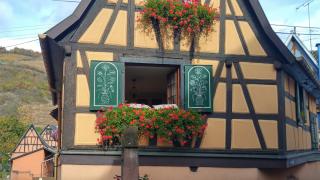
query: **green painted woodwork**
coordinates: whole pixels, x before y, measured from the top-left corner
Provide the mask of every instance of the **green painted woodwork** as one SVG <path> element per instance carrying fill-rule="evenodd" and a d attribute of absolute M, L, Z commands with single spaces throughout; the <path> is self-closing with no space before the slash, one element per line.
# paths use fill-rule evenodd
<path fill-rule="evenodd" d="M 122 73 L 124 69 L 123 63 L 114 62 L 98 61 L 91 61 L 90 68 L 90 110 L 99 110 L 106 107 L 117 107 L 123 101 L 122 84 L 123 79 Z"/>
<path fill-rule="evenodd" d="M 185 108 L 188 109 L 194 110 L 200 112 L 212 112 L 213 110 L 213 100 L 212 91 L 213 93 L 212 86 L 212 66 L 194 65 L 185 65 L 184 69 L 185 79 Z"/>
<path fill-rule="evenodd" d="M 314 114 L 310 113 L 310 125 L 311 137 L 312 149 L 318 149 L 318 139 L 317 118 Z"/>

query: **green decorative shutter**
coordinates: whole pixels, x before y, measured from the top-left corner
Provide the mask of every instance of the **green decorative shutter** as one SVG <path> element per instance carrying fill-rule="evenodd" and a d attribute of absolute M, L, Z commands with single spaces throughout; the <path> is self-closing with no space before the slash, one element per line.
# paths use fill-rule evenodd
<path fill-rule="evenodd" d="M 116 107 L 123 102 L 122 86 L 123 78 L 122 73 L 124 69 L 123 63 L 116 62 L 98 61 L 91 61 L 90 68 L 90 110 L 94 111 L 95 110 L 99 110 L 106 107 Z"/>
<path fill-rule="evenodd" d="M 318 133 L 317 118 L 315 115 L 310 113 L 310 125 L 311 137 L 312 149 L 318 149 Z"/>
<path fill-rule="evenodd" d="M 303 126 L 303 121 L 304 111 L 302 111 L 303 107 L 303 93 L 302 95 L 303 90 L 302 89 L 296 81 L 295 95 L 296 103 L 296 113 L 297 125 L 299 126 Z"/>
<path fill-rule="evenodd" d="M 212 112 L 213 110 L 213 106 L 212 85 L 213 81 L 212 80 L 212 66 L 196 65 L 185 65 L 184 69 L 185 79 L 185 98 L 184 102 L 185 106 L 185 109 L 189 109 L 194 110 L 200 112 Z"/>

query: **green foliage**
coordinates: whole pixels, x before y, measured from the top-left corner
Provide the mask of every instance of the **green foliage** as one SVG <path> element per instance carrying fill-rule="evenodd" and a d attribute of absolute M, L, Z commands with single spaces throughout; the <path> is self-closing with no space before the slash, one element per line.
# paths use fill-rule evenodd
<path fill-rule="evenodd" d="M 48 104 L 50 101 L 50 93 L 47 80 L 46 75 L 38 70 L 28 68 L 27 66 L 22 64 L 18 61 L 11 61 L 9 62 L 0 60 L 0 63 L 3 62 L 3 64 L 0 64 L 0 116 L 3 115 L 7 116 L 14 115 L 17 111 L 18 107 L 25 104 L 40 104 L 38 103 Z M 31 63 L 36 63 L 35 61 Z"/>
<path fill-rule="evenodd" d="M 205 4 L 203 5 L 197 1 L 183 2 L 179 0 L 145 0 L 143 4 L 143 10 L 141 11 L 141 15 L 138 21 L 142 26 L 141 27 L 144 31 L 148 32 L 152 31 L 153 27 L 153 21 L 158 21 L 161 27 L 162 34 L 168 37 L 171 30 L 177 30 L 181 32 L 183 36 L 180 38 L 184 38 L 190 40 L 195 36 L 207 35 L 213 31 L 213 26 L 217 13 L 217 9 L 216 9 Z"/>
<path fill-rule="evenodd" d="M 2 162 L 1 163 L 4 169 L 7 170 L 8 168 L 8 164 L 9 154 L 14 148 L 27 128 L 25 124 L 21 122 L 15 117 L 11 116 L 12 117 L 8 117 L 0 116 L 0 153 Z"/>

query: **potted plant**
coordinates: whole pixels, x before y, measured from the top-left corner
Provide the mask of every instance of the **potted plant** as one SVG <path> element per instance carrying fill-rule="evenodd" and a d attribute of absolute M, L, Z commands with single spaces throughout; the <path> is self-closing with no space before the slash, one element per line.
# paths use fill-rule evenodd
<path fill-rule="evenodd" d="M 174 44 L 179 44 L 181 39 L 186 39 L 190 44 L 190 52 L 193 56 L 193 54 L 196 44 L 197 39 L 201 36 L 206 36 L 214 30 L 213 27 L 217 13 L 217 9 L 213 8 L 213 7 L 206 4 L 201 4 L 196 0 L 192 1 L 170 0 L 145 0 L 142 5 L 142 9 L 140 17 L 137 20 L 144 32 L 149 32 L 154 31 L 156 36 L 160 51 L 164 51 L 163 44 L 163 40 L 168 39 L 174 39 Z"/>
<path fill-rule="evenodd" d="M 127 104 L 121 104 L 116 108 L 110 108 L 105 111 L 100 111 L 97 113 L 96 126 L 96 131 L 100 134 L 100 138 L 98 140 L 99 144 L 105 146 L 120 146 L 120 140 L 123 133 L 125 129 L 126 129 L 130 126 L 137 127 L 138 129 L 138 137 L 142 137 L 149 128 L 148 122 L 153 116 L 154 109 L 142 108 L 134 108 Z"/>
<path fill-rule="evenodd" d="M 202 136 L 207 125 L 206 126 L 205 116 L 201 116 L 199 113 L 192 111 L 188 111 L 181 109 L 169 108 L 165 108 L 167 109 L 162 109 L 156 112 L 157 116 L 157 120 L 153 126 L 158 127 L 156 132 L 158 137 L 159 143 L 167 142 L 175 147 L 191 147 L 196 137 Z"/>
<path fill-rule="evenodd" d="M 137 128 L 140 140 L 148 141 L 153 141 L 158 140 L 158 145 L 165 142 L 166 143 L 174 145 L 176 147 L 191 147 L 196 137 L 202 136 L 203 133 L 207 125 L 206 124 L 205 117 L 196 112 L 173 108 L 156 109 L 150 108 L 134 108 L 126 104 L 122 104 L 117 108 L 110 108 L 103 112 L 102 111 L 98 112 L 96 122 L 96 129 L 100 136 L 98 143 L 106 147 L 115 146 L 120 146 L 120 140 L 125 129 L 131 126 Z M 149 145 L 145 141 L 142 145 Z"/>

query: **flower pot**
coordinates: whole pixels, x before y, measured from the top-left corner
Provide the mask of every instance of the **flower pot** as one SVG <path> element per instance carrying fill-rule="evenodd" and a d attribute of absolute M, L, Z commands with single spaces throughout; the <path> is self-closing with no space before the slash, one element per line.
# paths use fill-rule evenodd
<path fill-rule="evenodd" d="M 141 137 L 140 135 L 138 142 L 139 146 L 149 146 L 149 137 L 142 135 Z"/>
<path fill-rule="evenodd" d="M 188 148 L 194 147 L 196 139 L 196 137 L 186 137 L 185 139 L 179 138 L 173 138 L 172 140 L 174 148 L 175 147 L 190 147 Z"/>
<path fill-rule="evenodd" d="M 175 29 L 174 28 L 173 35 L 174 43 L 174 47 L 178 47 L 179 48 L 180 47 L 181 35 L 181 29 L 179 28 Z"/>
<path fill-rule="evenodd" d="M 173 147 L 173 144 L 170 144 L 168 141 L 164 140 L 160 139 L 162 138 L 157 138 L 157 147 Z"/>
<path fill-rule="evenodd" d="M 113 148 L 117 148 L 121 146 L 121 143 L 119 137 L 112 137 L 112 139 L 104 140 L 102 146 L 104 149 Z"/>
<path fill-rule="evenodd" d="M 159 49 L 159 50 L 162 54 L 164 51 L 164 46 L 162 37 L 160 27 L 160 23 L 158 19 L 152 17 L 151 19 L 152 25 L 153 28 L 155 33 L 156 39 Z"/>

